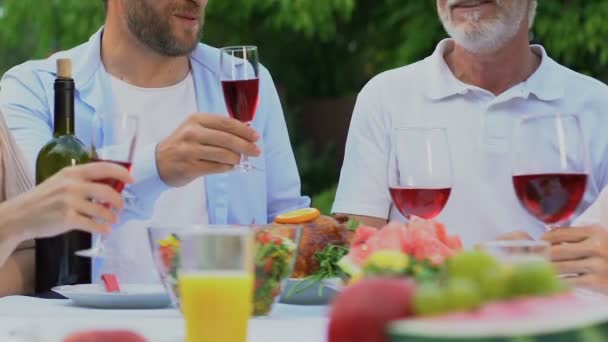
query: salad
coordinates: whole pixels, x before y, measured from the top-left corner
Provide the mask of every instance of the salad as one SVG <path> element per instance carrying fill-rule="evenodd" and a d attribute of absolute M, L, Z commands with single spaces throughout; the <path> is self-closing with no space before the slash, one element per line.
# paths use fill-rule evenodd
<path fill-rule="evenodd" d="M 255 275 L 254 298 L 254 315 L 256 316 L 269 314 L 276 297 L 280 294 L 281 288 L 281 282 L 291 273 L 295 257 L 296 245 L 292 240 L 275 234 L 267 230 L 261 230 L 256 235 L 257 252 L 255 258 Z"/>

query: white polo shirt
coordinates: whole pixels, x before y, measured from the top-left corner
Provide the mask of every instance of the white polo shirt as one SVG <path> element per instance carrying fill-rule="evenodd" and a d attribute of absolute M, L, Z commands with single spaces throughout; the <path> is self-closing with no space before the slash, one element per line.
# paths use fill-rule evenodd
<path fill-rule="evenodd" d="M 510 135 L 517 118 L 523 115 L 562 113 L 579 115 L 590 152 L 591 173 L 586 194 L 576 214 L 587 208 L 596 198 L 608 180 L 608 87 L 602 83 L 561 66 L 549 57 L 541 46 L 533 46 L 533 51 L 543 58 L 540 66 L 530 78 L 497 96 L 488 91 L 462 82 L 453 75 L 443 58 L 446 48 L 454 41 L 447 39 L 439 43 L 433 55 L 419 62 L 383 73 L 371 80 L 359 94 L 351 123 L 339 185 L 333 212 L 402 220 L 406 220 L 394 207 L 388 190 L 387 173 L 390 134 L 393 128 L 411 125 L 446 126 L 453 163 L 453 186 L 451 196 L 446 206 L 437 219 L 445 223 L 450 234 L 459 234 L 467 246 L 516 230 L 523 230 L 538 238 L 543 232 L 543 227 L 520 206 L 513 189 L 511 174 Z"/>

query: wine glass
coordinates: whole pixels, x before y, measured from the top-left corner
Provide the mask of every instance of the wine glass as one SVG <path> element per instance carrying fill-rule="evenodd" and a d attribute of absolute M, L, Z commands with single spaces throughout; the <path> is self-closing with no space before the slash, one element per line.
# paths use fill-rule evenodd
<path fill-rule="evenodd" d="M 256 113 L 259 102 L 259 65 L 258 48 L 255 46 L 235 46 L 222 48 L 220 56 L 221 80 L 222 88 L 227 109 L 230 116 L 248 125 L 253 121 Z M 236 167 L 246 172 L 255 168 L 249 161 L 247 156 L 242 156 L 240 164 Z"/>
<path fill-rule="evenodd" d="M 388 182 L 390 194 L 395 205 L 402 215 L 409 219 L 412 215 L 427 219 L 432 219 L 439 215 L 446 204 L 451 193 L 452 183 L 452 169 L 447 134 L 445 129 L 436 127 L 406 127 L 394 129 L 392 136 L 392 141 L 388 171 Z"/>
<path fill-rule="evenodd" d="M 569 221 L 584 196 L 589 174 L 589 163 L 583 135 L 578 117 L 574 115 L 558 115 L 536 115 L 526 116 L 520 119 L 515 128 L 512 143 L 513 175 L 512 180 L 517 198 L 526 211 L 544 224 L 548 230 L 552 229 Z"/>
<path fill-rule="evenodd" d="M 122 114 L 100 115 L 99 114 L 94 117 L 92 124 L 90 155 L 92 162 L 109 162 L 124 167 L 130 171 L 132 165 L 138 134 L 138 118 L 132 115 Z M 105 236 L 99 236 L 92 248 L 75 252 L 78 256 L 91 258 L 104 256 L 104 251 Z M 106 184 L 121 194 L 125 186 L 123 182 L 110 178 L 97 180 L 98 183 Z M 102 203 L 104 206 L 109 207 L 108 203 Z"/>

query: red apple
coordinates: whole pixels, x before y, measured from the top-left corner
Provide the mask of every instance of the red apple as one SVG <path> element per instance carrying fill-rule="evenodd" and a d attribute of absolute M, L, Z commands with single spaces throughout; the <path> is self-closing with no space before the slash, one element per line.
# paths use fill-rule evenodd
<path fill-rule="evenodd" d="M 109 341 L 116 342 L 146 342 L 147 340 L 139 335 L 135 333 L 128 331 L 85 331 L 75 333 L 67 337 L 63 342 L 105 342 Z"/>
<path fill-rule="evenodd" d="M 385 329 L 390 321 L 409 317 L 413 315 L 412 302 L 416 286 L 412 280 L 401 278 L 378 278 L 374 279 L 365 279 L 347 288 L 336 299 L 333 305 L 330 318 L 328 342 L 386 342 Z"/>

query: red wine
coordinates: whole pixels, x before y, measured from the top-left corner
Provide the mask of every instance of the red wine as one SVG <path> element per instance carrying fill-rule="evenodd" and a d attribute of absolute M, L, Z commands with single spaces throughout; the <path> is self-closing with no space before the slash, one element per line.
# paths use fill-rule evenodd
<path fill-rule="evenodd" d="M 75 83 L 71 75 L 71 63 L 68 59 L 57 60 L 57 77 L 54 83 L 54 127 L 53 138 L 39 152 L 36 163 L 36 183 L 40 184 L 65 167 L 89 162 L 89 154 L 87 150 L 75 135 L 75 109 L 74 105 Z M 73 231 L 53 237 L 37 239 L 35 252 L 36 268 L 35 286 L 37 294 L 46 294 L 53 287 L 63 285 L 71 285 L 87 283 L 91 283 L 91 259 L 79 257 L 74 254 L 78 250 L 91 248 L 91 234 L 78 231 Z"/>
<path fill-rule="evenodd" d="M 587 182 L 587 174 L 534 174 L 532 175 L 519 175 L 513 177 L 513 182 L 516 194 L 520 202 L 528 212 L 546 224 L 554 224 L 569 219 L 572 215 L 581 201 L 585 191 Z"/>
<path fill-rule="evenodd" d="M 98 183 L 102 183 L 107 185 L 111 187 L 119 193 L 121 193 L 123 190 L 125 186 L 124 182 L 113 179 L 102 179 L 97 181 Z M 123 167 L 130 171 L 131 169 L 132 163 L 130 162 L 123 162 L 110 160 L 106 160 L 97 158 L 94 158 L 90 161 L 95 162 L 106 162 L 115 164 Z"/>
<path fill-rule="evenodd" d="M 451 188 L 426 189 L 406 188 L 390 188 L 390 193 L 394 203 L 401 213 L 406 217 L 412 215 L 427 219 L 433 219 L 441 212 L 448 200 L 451 193 Z"/>
<path fill-rule="evenodd" d="M 222 81 L 223 92 L 228 111 L 231 117 L 245 123 L 250 123 L 254 118 L 259 102 L 259 79 L 257 79 L 230 81 Z"/>

